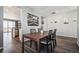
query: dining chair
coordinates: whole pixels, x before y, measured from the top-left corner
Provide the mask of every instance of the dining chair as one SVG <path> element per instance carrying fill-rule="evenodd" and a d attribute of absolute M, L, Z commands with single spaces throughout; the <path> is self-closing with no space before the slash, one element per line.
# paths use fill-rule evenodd
<path fill-rule="evenodd" d="M 41 28 L 38 28 L 38 32 L 41 33 Z"/>
<path fill-rule="evenodd" d="M 36 33 L 36 29 L 30 29 L 30 33 Z"/>
<path fill-rule="evenodd" d="M 43 40 L 40 41 L 40 50 L 41 50 L 42 46 L 47 46 L 47 52 L 49 52 L 49 46 L 51 47 L 51 53 L 54 48 L 55 48 L 55 46 L 57 45 L 57 42 L 56 42 L 56 29 L 54 29 L 54 31 L 53 30 L 49 30 L 48 36 L 45 37 L 45 38 L 43 38 Z M 53 43 L 53 47 L 52 47 L 52 43 Z M 53 49 L 52 49 L 53 48 Z"/>
<path fill-rule="evenodd" d="M 49 35 L 53 33 L 53 30 L 49 30 L 48 33 Z"/>
<path fill-rule="evenodd" d="M 48 48 L 46 49 L 48 54 L 49 50 L 49 45 L 51 48 L 51 53 L 52 51 L 52 42 L 50 38 L 50 35 L 49 35 L 45 37 L 40 41 L 40 49 L 39 49 L 41 52 L 42 46 L 46 46 Z"/>
<path fill-rule="evenodd" d="M 56 33 L 57 29 L 54 29 L 53 33 L 51 35 L 51 39 L 53 43 L 53 48 L 55 48 L 56 44 L 57 46 L 56 37 Z"/>
<path fill-rule="evenodd" d="M 37 51 L 37 42 L 30 40 L 30 46 L 31 48 L 34 42 L 35 46 L 35 47 Z M 30 33 L 33 33 L 31 34 L 36 33 L 36 29 L 30 29 Z"/>

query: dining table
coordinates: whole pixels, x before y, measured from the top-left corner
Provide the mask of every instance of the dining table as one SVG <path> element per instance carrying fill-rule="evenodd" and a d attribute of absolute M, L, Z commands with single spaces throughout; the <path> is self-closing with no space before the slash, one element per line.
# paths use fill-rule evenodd
<path fill-rule="evenodd" d="M 24 38 L 27 38 L 37 43 L 37 52 L 40 52 L 39 48 L 40 50 L 40 40 L 41 40 L 48 35 L 48 31 L 44 31 L 43 33 L 39 32 L 31 33 L 23 34 L 22 37 L 22 53 L 24 53 Z M 29 48 L 31 48 L 30 46 Z"/>

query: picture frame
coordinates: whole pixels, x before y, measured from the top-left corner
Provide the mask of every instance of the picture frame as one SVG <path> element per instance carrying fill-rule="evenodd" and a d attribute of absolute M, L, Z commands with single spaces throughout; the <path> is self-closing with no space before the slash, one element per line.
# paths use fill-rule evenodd
<path fill-rule="evenodd" d="M 27 14 L 27 20 L 28 26 L 39 26 L 39 17 L 35 15 L 28 13 Z"/>

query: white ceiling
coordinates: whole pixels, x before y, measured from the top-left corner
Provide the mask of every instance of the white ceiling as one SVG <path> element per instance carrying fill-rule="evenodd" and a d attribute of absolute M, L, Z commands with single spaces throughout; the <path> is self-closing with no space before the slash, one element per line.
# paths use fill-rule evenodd
<path fill-rule="evenodd" d="M 51 15 L 52 12 L 61 13 L 62 12 L 66 12 L 72 10 L 76 10 L 78 8 L 75 6 L 25 6 L 25 8 L 29 8 L 33 10 L 35 12 L 41 15 L 42 16 L 46 16 L 44 17 Z"/>
<path fill-rule="evenodd" d="M 4 6 L 4 18 L 16 20 L 20 20 L 20 8 L 18 8 L 15 6 L 10 6 L 12 7 L 8 6 Z"/>

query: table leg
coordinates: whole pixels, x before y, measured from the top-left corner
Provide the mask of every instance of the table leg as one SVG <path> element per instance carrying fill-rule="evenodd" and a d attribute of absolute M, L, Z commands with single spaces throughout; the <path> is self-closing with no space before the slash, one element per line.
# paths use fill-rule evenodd
<path fill-rule="evenodd" d="M 22 36 L 22 53 L 24 53 L 24 36 Z"/>
<path fill-rule="evenodd" d="M 38 53 L 40 53 L 40 41 L 37 41 Z"/>
<path fill-rule="evenodd" d="M 32 47 L 32 40 L 30 40 L 30 47 Z"/>

